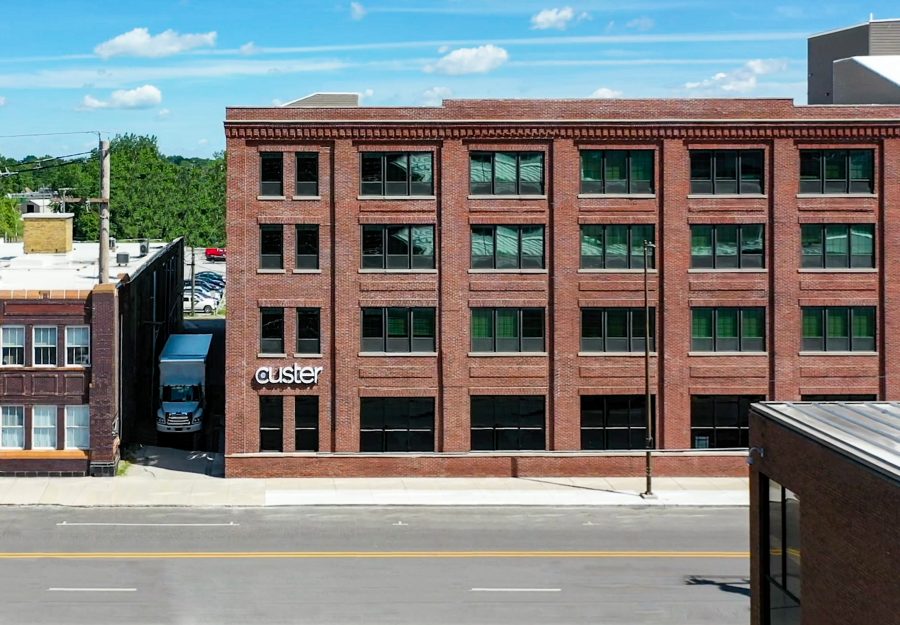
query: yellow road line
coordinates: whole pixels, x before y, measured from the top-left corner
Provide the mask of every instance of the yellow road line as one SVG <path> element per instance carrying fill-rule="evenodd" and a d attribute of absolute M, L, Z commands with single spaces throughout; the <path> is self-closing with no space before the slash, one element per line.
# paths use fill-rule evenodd
<path fill-rule="evenodd" d="M 247 551 L 241 552 L 0 552 L 0 560 L 8 559 L 385 559 L 498 558 L 702 558 L 749 558 L 749 553 L 745 551 L 387 551 L 383 552 L 365 551 Z"/>

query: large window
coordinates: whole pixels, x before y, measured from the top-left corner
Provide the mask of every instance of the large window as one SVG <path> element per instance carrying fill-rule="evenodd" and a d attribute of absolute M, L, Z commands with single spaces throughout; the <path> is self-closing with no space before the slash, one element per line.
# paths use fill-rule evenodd
<path fill-rule="evenodd" d="M 873 224 L 803 224 L 801 228 L 802 252 L 802 268 L 875 268 L 874 236 L 875 228 Z"/>
<path fill-rule="evenodd" d="M 646 411 L 646 397 L 642 395 L 584 395 L 580 397 L 581 411 L 581 450 L 609 450 L 642 449 L 646 447 L 647 418 Z M 651 397 L 651 402 L 655 402 L 655 397 Z"/>
<path fill-rule="evenodd" d="M 0 447 L 20 449 L 24 448 L 24 406 L 15 406 L 5 405 L 0 407 Z"/>
<path fill-rule="evenodd" d="M 362 343 L 361 348 L 363 352 L 409 353 L 414 352 L 433 353 L 436 348 L 436 336 L 435 309 L 428 307 L 388 307 L 386 308 L 362 308 Z"/>
<path fill-rule="evenodd" d="M 853 351 L 874 352 L 876 348 L 876 330 L 875 307 L 802 307 L 802 350 L 807 351 Z"/>
<path fill-rule="evenodd" d="M 470 152 L 470 192 L 474 195 L 544 195 L 544 152 Z"/>
<path fill-rule="evenodd" d="M 295 397 L 295 451 L 319 451 L 318 425 L 319 413 L 319 397 L 315 395 L 300 395 Z"/>
<path fill-rule="evenodd" d="M 763 150 L 690 150 L 691 193 L 707 195 L 712 194 L 762 194 L 764 188 L 763 179 Z"/>
<path fill-rule="evenodd" d="M 539 269 L 544 267 L 544 225 L 484 225 L 486 226 L 471 226 L 471 268 L 476 269 Z"/>
<path fill-rule="evenodd" d="M 259 424 L 260 428 L 259 439 L 261 452 L 283 452 L 283 398 L 279 395 L 259 395 Z"/>
<path fill-rule="evenodd" d="M 317 354 L 321 353 L 320 339 L 320 308 L 297 308 L 297 352 L 301 354 Z"/>
<path fill-rule="evenodd" d="M 692 351 L 703 352 L 765 352 L 765 308 L 759 307 L 737 308 L 727 308 L 697 307 L 692 309 Z"/>
<path fill-rule="evenodd" d="M 764 401 L 765 396 L 735 395 L 691 395 L 691 426 L 692 448 L 736 448 L 748 446 L 749 409 L 752 402 Z"/>
<path fill-rule="evenodd" d="M 360 452 L 434 452 L 434 428 L 435 402 L 433 397 L 406 397 L 396 398 L 374 397 L 362 397 L 360 401 Z"/>
<path fill-rule="evenodd" d="M 800 150 L 800 192 L 812 194 L 841 194 L 858 193 L 869 194 L 874 193 L 874 151 L 866 149 L 858 150 Z"/>
<path fill-rule="evenodd" d="M 877 394 L 853 394 L 843 393 L 841 394 L 805 394 L 801 395 L 801 401 L 818 402 L 848 402 L 861 401 L 870 402 L 877 401 Z"/>
<path fill-rule="evenodd" d="M 360 193 L 364 196 L 432 196 L 434 191 L 433 176 L 433 154 L 429 152 L 403 152 L 399 153 L 361 153 L 361 182 Z"/>
<path fill-rule="evenodd" d="M 634 308 L 583 308 L 581 312 L 581 352 L 645 352 L 645 313 L 644 308 Z M 655 308 L 650 308 L 650 350 L 655 352 Z"/>
<path fill-rule="evenodd" d="M 581 192 L 587 194 L 653 194 L 653 164 L 654 154 L 652 150 L 581 150 Z"/>
<path fill-rule="evenodd" d="M 544 308 L 471 308 L 471 348 L 473 352 L 543 352 L 545 348 Z"/>
<path fill-rule="evenodd" d="M 639 269 L 644 267 L 644 241 L 653 242 L 655 226 L 651 225 L 581 225 L 581 268 L 616 269 Z M 648 263 L 650 268 L 654 267 L 654 247 L 648 249 Z"/>
<path fill-rule="evenodd" d="M 260 260 L 259 265 L 261 269 L 283 269 L 283 258 L 284 254 L 283 245 L 283 226 L 279 224 L 266 224 L 260 226 Z"/>
<path fill-rule="evenodd" d="M 65 422 L 65 448 L 90 449 L 90 414 L 88 405 L 67 405 L 64 410 Z"/>
<path fill-rule="evenodd" d="M 691 268 L 730 269 L 764 268 L 764 225 L 691 225 Z"/>
<path fill-rule="evenodd" d="M 284 344 L 284 308 L 265 307 L 260 309 L 261 326 L 260 345 L 260 352 L 264 354 L 281 354 L 285 353 Z"/>
<path fill-rule="evenodd" d="M 434 243 L 434 225 L 363 225 L 362 230 L 362 269 L 435 269 Z"/>
<path fill-rule="evenodd" d="M 35 326 L 33 329 L 33 366 L 57 366 L 57 328 L 54 326 Z"/>
<path fill-rule="evenodd" d="M 476 451 L 531 450 L 542 450 L 546 449 L 545 434 L 545 397 L 540 395 L 510 396 L 501 395 L 497 396 L 471 396 L 471 450 Z"/>
<path fill-rule="evenodd" d="M 295 154 L 296 162 L 296 176 L 295 195 L 305 197 L 315 197 L 319 195 L 319 191 L 318 180 L 319 176 L 318 169 L 318 152 L 298 152 Z"/>
<path fill-rule="evenodd" d="M 0 357 L 0 365 L 7 366 L 21 366 L 25 364 L 25 326 L 4 326 L 0 328 Z"/>
<path fill-rule="evenodd" d="M 55 449 L 57 446 L 57 407 L 53 405 L 36 405 L 32 407 L 32 449 Z"/>
<path fill-rule="evenodd" d="M 295 269 L 300 269 L 315 270 L 319 268 L 319 226 L 315 224 L 296 224 L 296 246 Z"/>
<path fill-rule="evenodd" d="M 90 366 L 90 326 L 67 326 L 65 330 L 66 344 L 66 365 L 71 366 Z"/>
<path fill-rule="evenodd" d="M 768 478 L 767 496 L 763 513 L 767 530 L 761 538 L 762 546 L 760 552 L 763 558 L 767 587 L 763 593 L 765 618 L 771 625 L 801 625 L 801 547 L 800 524 L 800 503 L 796 494 Z"/>
<path fill-rule="evenodd" d="M 265 196 L 283 196 L 283 154 L 279 152 L 262 152 L 260 155 L 261 162 L 260 177 L 260 195 Z"/>

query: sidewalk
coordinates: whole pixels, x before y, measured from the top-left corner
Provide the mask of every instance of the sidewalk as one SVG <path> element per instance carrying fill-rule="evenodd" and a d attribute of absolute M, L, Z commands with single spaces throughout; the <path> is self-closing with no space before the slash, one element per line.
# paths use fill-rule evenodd
<path fill-rule="evenodd" d="M 644 499 L 639 496 L 644 487 L 644 477 L 540 478 L 321 478 L 225 479 L 210 476 L 220 471 L 221 455 L 146 447 L 138 461 L 148 465 L 133 464 L 123 476 L 112 478 L 0 478 L 0 505 L 121 506 L 184 506 L 229 507 L 347 505 L 392 506 L 749 506 L 747 478 L 653 478 L 654 499 Z"/>

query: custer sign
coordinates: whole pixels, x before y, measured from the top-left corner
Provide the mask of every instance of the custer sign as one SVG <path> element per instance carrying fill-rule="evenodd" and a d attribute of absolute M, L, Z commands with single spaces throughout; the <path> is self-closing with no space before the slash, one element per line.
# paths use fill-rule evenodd
<path fill-rule="evenodd" d="M 255 374 L 255 378 L 256 382 L 262 385 L 271 384 L 317 384 L 324 367 L 313 367 L 307 366 L 303 367 L 295 363 L 291 366 L 279 367 L 262 367 L 258 368 Z"/>

